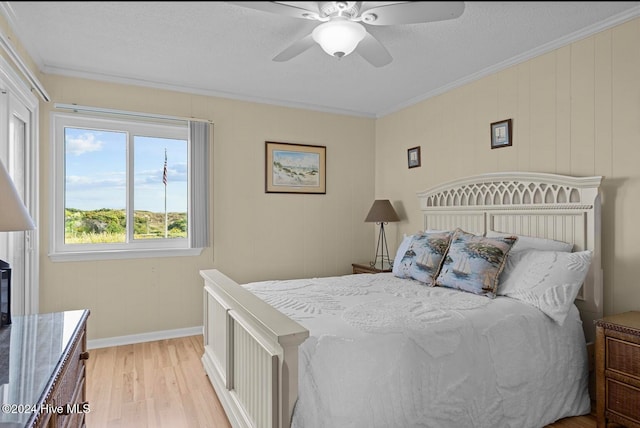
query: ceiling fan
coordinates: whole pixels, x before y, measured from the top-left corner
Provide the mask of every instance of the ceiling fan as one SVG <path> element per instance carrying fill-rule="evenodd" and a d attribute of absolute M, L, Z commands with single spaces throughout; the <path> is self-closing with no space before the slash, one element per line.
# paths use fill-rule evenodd
<path fill-rule="evenodd" d="M 274 61 L 282 62 L 287 61 L 307 50 L 318 43 L 327 54 L 340 58 L 355 51 L 374 66 L 381 67 L 390 63 L 393 58 L 384 46 L 372 35 L 368 32 L 363 24 L 377 26 L 385 26 L 401 24 L 412 24 L 454 19 L 462 15 L 465 7 L 464 2 L 433 2 L 429 1 L 417 2 L 371 2 L 323 1 L 319 2 L 228 2 L 239 6 L 287 16 L 322 22 L 310 34 L 296 41 L 273 58 Z"/>

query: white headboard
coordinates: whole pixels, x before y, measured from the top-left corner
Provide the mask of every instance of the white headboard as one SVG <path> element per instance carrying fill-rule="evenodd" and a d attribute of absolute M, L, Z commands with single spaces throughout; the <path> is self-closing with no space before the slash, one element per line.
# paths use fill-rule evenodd
<path fill-rule="evenodd" d="M 483 174 L 464 178 L 445 183 L 418 194 L 421 209 L 424 214 L 424 229 L 452 230 L 458 227 L 476 234 L 485 234 L 489 231 L 493 231 L 560 240 L 574 244 L 574 251 L 589 249 L 594 251 L 590 271 L 576 300 L 576 305 L 580 311 L 587 341 L 592 342 L 595 336 L 594 321 L 603 316 L 603 287 L 600 242 L 601 227 L 599 186 L 603 177 L 576 177 L 543 173 L 519 172 L 505 172 Z"/>

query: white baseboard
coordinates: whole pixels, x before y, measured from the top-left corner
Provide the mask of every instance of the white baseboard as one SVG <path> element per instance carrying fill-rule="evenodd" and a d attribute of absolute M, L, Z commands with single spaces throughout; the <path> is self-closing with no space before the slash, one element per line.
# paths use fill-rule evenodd
<path fill-rule="evenodd" d="M 179 329 L 160 331 L 108 338 L 87 340 L 87 349 L 93 349 L 147 342 L 152 341 L 183 337 L 203 334 L 203 326 L 192 327 Z"/>

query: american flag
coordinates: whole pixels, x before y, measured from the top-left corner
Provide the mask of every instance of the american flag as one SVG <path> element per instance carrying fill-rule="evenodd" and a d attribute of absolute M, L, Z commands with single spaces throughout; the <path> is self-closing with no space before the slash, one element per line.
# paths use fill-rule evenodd
<path fill-rule="evenodd" d="M 163 182 L 166 187 L 167 184 L 167 152 L 165 148 L 165 156 L 163 174 Z"/>

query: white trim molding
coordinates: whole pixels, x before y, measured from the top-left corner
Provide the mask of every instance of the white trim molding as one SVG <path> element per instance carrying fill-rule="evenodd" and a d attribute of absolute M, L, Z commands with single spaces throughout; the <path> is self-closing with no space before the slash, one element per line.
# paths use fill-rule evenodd
<path fill-rule="evenodd" d="M 185 328 L 168 330 L 129 335 L 114 337 L 99 339 L 92 339 L 87 341 L 87 349 L 94 349 L 117 346 L 155 341 L 176 338 L 201 335 L 203 331 L 203 326 L 197 326 Z"/>
<path fill-rule="evenodd" d="M 0 45 L 14 64 L 25 77 L 29 83 L 37 92 L 45 102 L 49 102 L 51 99 L 46 90 L 40 81 L 24 62 L 12 45 L 10 39 L 0 29 Z"/>

